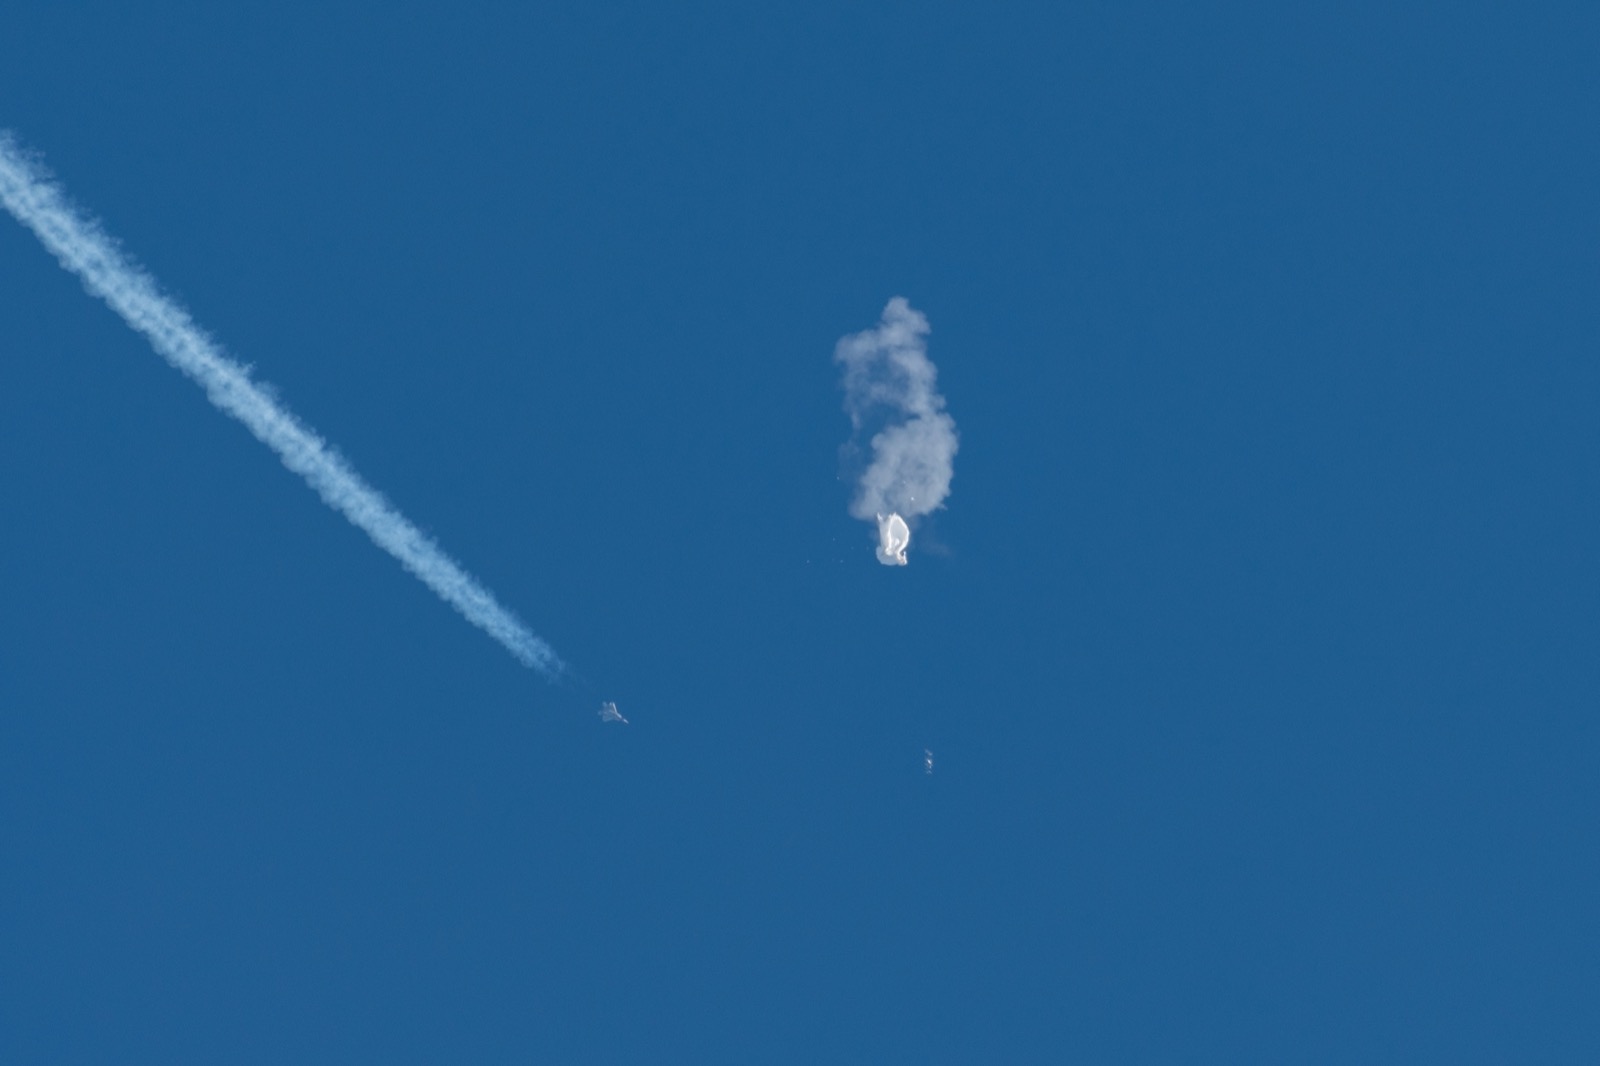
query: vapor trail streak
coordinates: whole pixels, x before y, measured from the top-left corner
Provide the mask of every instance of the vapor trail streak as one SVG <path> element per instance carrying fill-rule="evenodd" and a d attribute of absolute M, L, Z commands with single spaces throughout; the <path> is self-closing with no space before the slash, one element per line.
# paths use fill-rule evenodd
<path fill-rule="evenodd" d="M 103 300 L 135 330 L 145 335 L 159 354 L 202 386 L 213 404 L 240 421 L 310 485 L 328 505 L 346 517 L 464 617 L 501 643 L 518 661 L 553 678 L 566 669 L 558 655 L 396 509 L 294 415 L 250 379 L 247 368 L 227 358 L 216 343 L 176 303 L 161 294 L 154 280 L 127 260 L 110 237 L 71 207 L 62 192 L 24 155 L 10 135 L 0 131 L 0 202 L 15 219 L 32 231 L 64 268 L 78 276 L 88 291 Z"/>

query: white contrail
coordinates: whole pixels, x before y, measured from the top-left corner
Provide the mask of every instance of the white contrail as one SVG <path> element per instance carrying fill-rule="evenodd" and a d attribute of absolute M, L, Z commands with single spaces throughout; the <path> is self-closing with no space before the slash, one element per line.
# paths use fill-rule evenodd
<path fill-rule="evenodd" d="M 39 239 L 64 267 L 79 277 L 87 290 L 107 303 L 130 326 L 145 335 L 159 354 L 202 386 L 213 404 L 240 421 L 323 498 L 456 610 L 503 645 L 517 660 L 554 678 L 566 669 L 559 656 L 363 479 L 320 438 L 250 378 L 246 368 L 226 357 L 218 345 L 172 300 L 161 294 L 154 280 L 131 263 L 98 226 L 75 211 L 57 186 L 23 153 L 10 134 L 0 130 L 0 203 Z"/>

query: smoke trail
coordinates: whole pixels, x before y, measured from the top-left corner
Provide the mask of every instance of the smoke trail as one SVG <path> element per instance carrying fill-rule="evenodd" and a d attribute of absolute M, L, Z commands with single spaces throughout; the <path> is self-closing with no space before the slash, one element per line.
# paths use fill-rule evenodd
<path fill-rule="evenodd" d="M 460 614 L 498 641 L 520 662 L 555 679 L 566 669 L 559 656 L 365 481 L 320 438 L 250 378 L 246 368 L 227 358 L 217 344 L 176 303 L 161 294 L 154 280 L 133 265 L 97 225 L 76 213 L 62 193 L 23 153 L 10 134 L 0 130 L 0 204 L 37 237 L 65 268 L 79 277 L 87 290 L 108 304 L 129 326 L 145 335 L 159 354 L 202 387 L 214 405 L 243 423 L 261 441 L 274 450 L 289 469 L 301 475 L 327 504 L 345 516 Z"/>
<path fill-rule="evenodd" d="M 936 388 L 936 369 L 926 355 L 927 319 L 898 295 L 887 303 L 878 328 L 847 336 L 838 342 L 834 359 L 844 367 L 845 409 L 851 419 L 854 437 L 871 430 L 871 461 L 861 475 L 849 513 L 860 519 L 876 522 L 879 539 L 878 560 L 886 565 L 905 565 L 910 532 L 907 520 L 936 511 L 950 492 L 953 459 L 958 445 L 955 424 Z"/>

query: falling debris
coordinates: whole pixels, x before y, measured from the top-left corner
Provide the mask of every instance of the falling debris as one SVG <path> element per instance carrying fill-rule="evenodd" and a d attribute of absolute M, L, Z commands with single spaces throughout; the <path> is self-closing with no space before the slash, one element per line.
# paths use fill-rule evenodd
<path fill-rule="evenodd" d="M 933 773 L 934 761 L 933 753 L 928 749 L 924 749 L 924 762 L 925 774 L 931 775 Z"/>
<path fill-rule="evenodd" d="M 628 724 L 628 720 L 619 711 L 615 702 L 605 700 L 600 707 L 599 716 L 602 722 L 608 724 L 616 723 L 623 724 Z"/>
<path fill-rule="evenodd" d="M 912 522 L 940 508 L 949 493 L 958 441 L 956 427 L 936 386 L 937 372 L 926 351 L 927 319 L 899 296 L 886 305 L 878 327 L 840 339 L 834 357 L 843 370 L 844 405 L 852 426 L 852 437 L 845 450 L 846 457 L 860 456 L 863 444 L 870 453 L 866 467 L 859 474 L 849 513 L 861 520 L 878 522 L 880 542 L 877 555 L 883 565 L 903 566 Z M 890 530 L 899 534 L 891 548 Z"/>
<path fill-rule="evenodd" d="M 910 530 L 905 521 L 895 512 L 888 515 L 878 514 L 877 518 L 880 542 L 877 551 L 878 560 L 885 565 L 907 565 L 907 560 L 905 552 L 910 538 Z"/>

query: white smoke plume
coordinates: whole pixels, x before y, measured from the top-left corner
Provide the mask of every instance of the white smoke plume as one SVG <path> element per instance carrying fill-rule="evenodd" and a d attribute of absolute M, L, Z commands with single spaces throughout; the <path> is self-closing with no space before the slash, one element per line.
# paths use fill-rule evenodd
<path fill-rule="evenodd" d="M 459 613 L 499 642 L 520 662 L 555 679 L 566 669 L 558 655 L 364 480 L 321 439 L 272 396 L 267 388 L 251 380 L 246 368 L 226 357 L 218 345 L 173 301 L 161 293 L 154 280 L 131 263 L 97 225 L 76 212 L 61 192 L 4 131 L 0 131 L 0 202 L 16 220 L 33 232 L 64 268 L 78 276 L 87 290 L 110 306 L 130 327 L 145 335 L 159 354 L 202 387 L 215 406 L 240 421 L 328 504 L 364 532 Z"/>
<path fill-rule="evenodd" d="M 930 329 L 926 318 L 898 295 L 888 302 L 877 328 L 843 337 L 836 346 L 835 359 L 843 368 L 844 407 L 852 422 L 853 442 L 870 432 L 870 461 L 860 476 L 850 512 L 854 517 L 876 523 L 879 539 L 878 560 L 886 565 L 905 565 L 911 520 L 940 508 L 949 493 L 958 443 L 955 425 L 936 386 L 936 369 L 928 358 L 925 339 Z"/>

